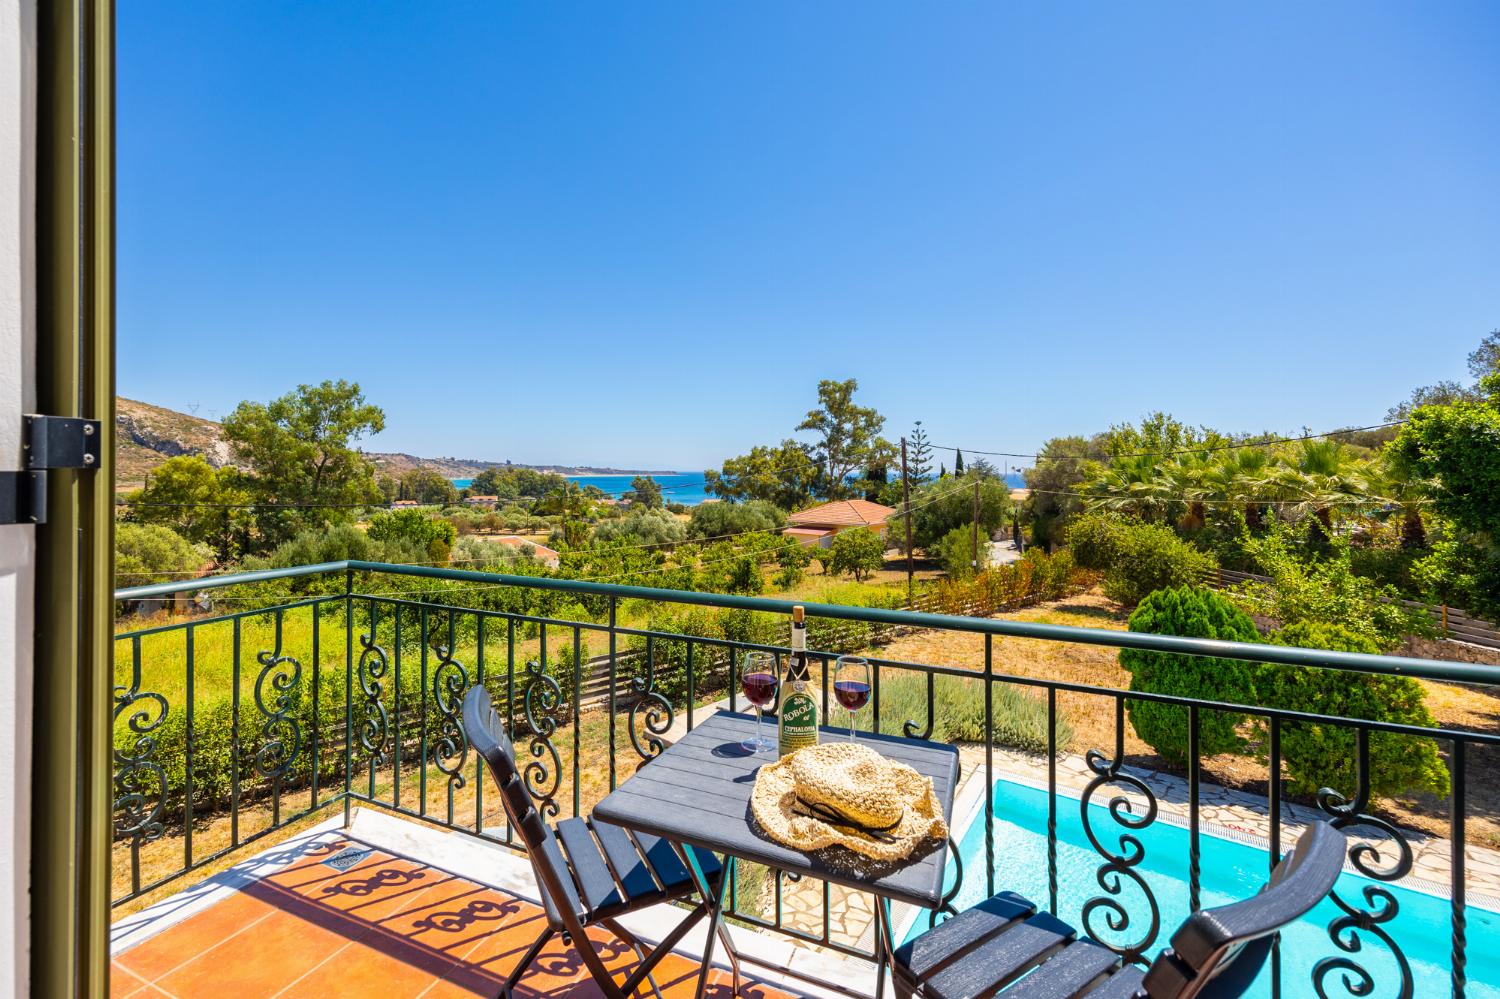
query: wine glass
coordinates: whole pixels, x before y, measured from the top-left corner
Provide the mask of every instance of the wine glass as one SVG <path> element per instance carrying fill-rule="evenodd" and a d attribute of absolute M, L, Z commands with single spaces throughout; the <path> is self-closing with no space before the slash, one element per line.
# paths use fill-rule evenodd
<path fill-rule="evenodd" d="M 776 743 L 762 736 L 761 724 L 764 708 L 775 700 L 778 684 L 775 658 L 771 653 L 760 651 L 751 651 L 744 656 L 740 675 L 741 689 L 745 696 L 757 709 L 755 738 L 743 741 L 740 746 L 751 754 L 768 752 L 776 748 Z"/>
<path fill-rule="evenodd" d="M 866 659 L 856 656 L 840 656 L 837 661 L 833 687 L 835 696 L 840 705 L 849 713 L 849 740 L 854 741 L 855 712 L 863 708 L 869 700 L 871 691 L 870 665 Z"/>

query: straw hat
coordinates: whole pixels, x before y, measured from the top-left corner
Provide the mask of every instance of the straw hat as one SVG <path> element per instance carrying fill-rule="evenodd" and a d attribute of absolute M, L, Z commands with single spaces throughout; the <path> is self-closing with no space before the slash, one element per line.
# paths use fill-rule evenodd
<path fill-rule="evenodd" d="M 765 833 L 776 842 L 807 852 L 838 844 L 875 860 L 892 861 L 908 858 L 929 839 L 945 839 L 948 830 L 930 780 L 908 766 L 888 760 L 865 745 L 837 742 L 810 746 L 759 769 L 751 798 L 751 812 Z"/>

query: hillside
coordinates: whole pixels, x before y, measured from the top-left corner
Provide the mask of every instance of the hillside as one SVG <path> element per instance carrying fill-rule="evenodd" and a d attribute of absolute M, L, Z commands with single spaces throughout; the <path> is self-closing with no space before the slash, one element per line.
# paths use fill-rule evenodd
<path fill-rule="evenodd" d="M 234 462 L 217 422 L 118 396 L 116 402 L 116 449 L 117 485 L 122 488 L 139 488 L 149 473 L 171 457 L 181 455 L 200 455 L 217 468 Z M 414 469 L 435 471 L 448 478 L 471 478 L 488 468 L 505 466 L 504 462 L 449 457 L 427 458 L 404 453 L 366 452 L 381 474 L 397 476 Z M 571 475 L 637 474 L 648 470 L 566 465 L 516 465 L 522 467 Z"/>

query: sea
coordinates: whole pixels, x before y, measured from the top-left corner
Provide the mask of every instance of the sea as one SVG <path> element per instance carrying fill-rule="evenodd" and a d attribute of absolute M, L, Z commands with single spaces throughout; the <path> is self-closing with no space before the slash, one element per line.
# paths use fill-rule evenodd
<path fill-rule="evenodd" d="M 689 506 L 700 504 L 711 495 L 705 490 L 706 480 L 702 472 L 674 474 L 657 474 L 650 476 L 661 485 L 664 502 L 681 504 Z M 613 475 L 573 475 L 567 477 L 581 486 L 595 486 L 609 496 L 618 497 L 631 489 L 634 474 L 617 474 Z M 457 488 L 461 489 L 469 486 L 471 479 L 452 479 Z"/>
<path fill-rule="evenodd" d="M 705 489 L 706 481 L 704 475 L 700 473 L 657 474 L 652 476 L 661 486 L 665 502 L 691 506 L 699 504 L 711 496 Z M 636 476 L 629 474 L 610 475 L 576 475 L 567 477 L 582 486 L 595 486 L 608 495 L 618 497 L 631 489 L 631 481 Z M 1024 479 L 1020 473 L 1009 473 L 1003 478 L 1013 488 L 1024 488 Z M 471 479 L 453 479 L 454 486 L 461 489 L 467 487 Z"/>

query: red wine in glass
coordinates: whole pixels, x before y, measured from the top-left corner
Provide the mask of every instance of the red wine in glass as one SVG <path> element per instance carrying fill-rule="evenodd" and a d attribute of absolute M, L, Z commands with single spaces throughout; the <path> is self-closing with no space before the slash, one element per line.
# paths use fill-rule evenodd
<path fill-rule="evenodd" d="M 854 712 L 860 710 L 868 703 L 870 695 L 870 684 L 861 681 L 849 680 L 841 680 L 834 683 L 834 694 L 839 704 L 849 711 Z"/>
<path fill-rule="evenodd" d="M 768 652 L 754 651 L 746 654 L 743 659 L 740 672 L 740 687 L 746 698 L 755 706 L 757 711 L 755 737 L 741 742 L 741 747 L 752 755 L 776 749 L 776 742 L 762 736 L 762 720 L 764 709 L 775 700 L 778 683 L 775 657 Z"/>
<path fill-rule="evenodd" d="M 748 701 L 758 708 L 765 708 L 774 698 L 777 685 L 777 680 L 774 674 L 765 672 L 754 672 L 745 674 L 741 677 L 741 689 Z"/>
<path fill-rule="evenodd" d="M 849 714 L 849 739 L 853 741 L 855 728 L 854 723 L 855 713 L 860 710 L 868 703 L 871 693 L 871 675 L 869 663 L 864 658 L 856 656 L 842 656 L 838 658 L 833 685 L 833 692 L 838 702 Z"/>

